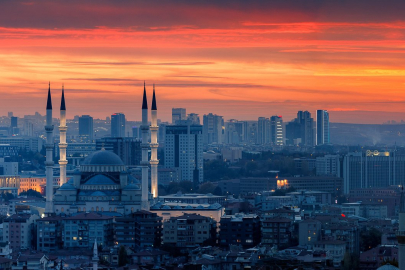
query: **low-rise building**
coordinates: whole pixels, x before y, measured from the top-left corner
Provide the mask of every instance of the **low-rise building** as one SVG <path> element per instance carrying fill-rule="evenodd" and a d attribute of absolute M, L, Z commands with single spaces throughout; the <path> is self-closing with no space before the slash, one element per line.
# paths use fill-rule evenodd
<path fill-rule="evenodd" d="M 270 215 L 266 214 L 261 216 L 261 233 L 262 231 L 261 241 L 262 245 L 275 246 L 279 249 L 285 248 L 290 246 L 292 237 L 293 227 L 293 220 L 288 218 L 278 217 L 273 217 Z"/>
<path fill-rule="evenodd" d="M 233 215 L 226 215 L 222 216 L 220 223 L 219 244 L 222 246 L 228 247 L 230 245 L 241 245 L 245 248 L 253 247 L 260 243 L 261 235 L 260 229 L 261 225 L 259 216 L 254 214 L 247 214 L 240 213 Z"/>
<path fill-rule="evenodd" d="M 340 267 L 346 252 L 346 242 L 338 240 L 323 240 L 325 241 L 320 241 L 313 243 L 314 250 L 323 250 L 327 251 L 332 258 L 334 267 Z"/>
<path fill-rule="evenodd" d="M 115 243 L 118 245 L 122 245 L 133 248 L 137 250 L 146 248 L 159 247 L 161 243 L 162 233 L 162 218 L 155 213 L 150 212 L 142 210 L 131 214 L 131 215 L 124 217 L 120 217 L 116 218 L 114 225 L 115 233 Z"/>
<path fill-rule="evenodd" d="M 176 194 L 167 195 L 163 196 L 159 196 L 159 199 L 164 202 L 171 203 L 177 203 L 198 204 L 210 204 L 219 203 L 220 205 L 224 205 L 226 198 L 226 196 L 220 196 L 214 195 L 210 193 L 206 194 L 196 194 L 198 193 L 184 194 L 180 192 Z"/>
<path fill-rule="evenodd" d="M 317 241 L 321 240 L 321 233 L 322 225 L 320 221 L 312 219 L 308 219 L 301 221 L 299 224 L 299 245 L 303 247 L 310 245 Z"/>
<path fill-rule="evenodd" d="M 85 248 L 91 248 L 94 244 L 96 238 L 98 245 L 108 246 L 112 246 L 113 242 L 113 217 L 99 214 L 95 213 L 81 213 L 74 216 L 68 217 L 63 219 L 63 236 L 64 248 L 76 248 L 80 247 Z"/>
<path fill-rule="evenodd" d="M 196 214 L 185 214 L 178 217 L 173 217 L 165 221 L 163 227 L 163 240 L 164 244 L 171 244 L 181 248 L 194 248 L 195 246 L 203 244 L 206 240 L 213 240 L 215 245 L 216 233 L 216 223 L 213 219 Z"/>
<path fill-rule="evenodd" d="M 37 250 L 44 252 L 54 252 L 59 249 L 63 248 L 62 231 L 62 222 L 63 218 L 59 216 L 54 216 L 50 217 L 47 217 L 36 220 L 37 228 Z"/>
<path fill-rule="evenodd" d="M 21 215 L 14 214 L 4 220 L 3 225 L 3 241 L 9 242 L 11 250 L 27 249 L 31 248 L 32 239 L 33 235 L 34 227 L 34 222 L 40 217 L 36 215 L 25 214 Z"/>

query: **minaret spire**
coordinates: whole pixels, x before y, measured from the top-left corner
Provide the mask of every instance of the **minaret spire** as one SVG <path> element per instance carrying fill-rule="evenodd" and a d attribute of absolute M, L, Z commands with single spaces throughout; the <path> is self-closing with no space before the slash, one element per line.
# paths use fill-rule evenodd
<path fill-rule="evenodd" d="M 54 127 L 52 123 L 52 104 L 50 88 L 50 83 L 49 81 L 48 96 L 47 100 L 46 117 L 46 123 L 45 127 L 46 135 L 46 142 L 45 146 L 46 150 L 46 159 L 45 163 L 46 169 L 46 199 L 45 214 L 49 216 L 53 215 L 54 211 L 53 200 L 53 167 L 54 163 L 52 158 L 52 154 L 54 146 L 53 137 L 53 131 Z"/>
<path fill-rule="evenodd" d="M 146 90 L 145 81 L 144 82 L 144 91 L 143 96 L 142 109 L 148 109 L 147 98 L 146 94 Z"/>
<path fill-rule="evenodd" d="M 46 110 L 52 110 L 52 106 L 51 95 L 50 87 L 50 83 L 49 81 L 48 95 L 47 99 L 47 103 Z"/>
<path fill-rule="evenodd" d="M 141 127 L 142 135 L 142 141 L 141 145 L 142 151 L 142 159 L 140 164 L 142 168 L 142 179 L 141 202 L 141 209 L 149 211 L 150 207 L 149 205 L 148 184 L 149 181 L 148 176 L 148 169 L 149 165 L 148 156 L 149 143 L 148 136 L 149 131 L 148 118 L 148 110 L 146 92 L 145 81 L 144 84 L 143 100 L 142 107 L 142 123 Z"/>
<path fill-rule="evenodd" d="M 66 121 L 66 110 L 64 92 L 64 85 L 62 85 L 61 107 L 60 108 L 60 127 L 59 125 L 60 137 L 59 149 L 60 155 L 59 153 L 60 158 L 59 162 L 60 168 L 60 186 L 61 186 L 66 183 L 66 166 L 68 162 L 66 158 L 66 148 L 67 150 L 66 135 L 67 130 Z"/>
<path fill-rule="evenodd" d="M 64 84 L 62 84 L 62 92 L 61 105 L 60 110 L 66 110 L 65 102 L 64 91 Z"/>
<path fill-rule="evenodd" d="M 155 87 L 153 84 L 153 95 L 151 113 L 151 124 L 150 128 L 151 134 L 151 141 L 150 145 L 151 149 L 151 157 L 150 161 L 151 171 L 151 192 L 153 196 L 153 198 L 157 198 L 158 196 L 158 177 L 157 168 L 159 161 L 157 158 L 157 150 L 158 146 L 157 137 L 158 128 L 159 128 L 157 124 L 157 111 L 156 100 L 155 91 Z"/>

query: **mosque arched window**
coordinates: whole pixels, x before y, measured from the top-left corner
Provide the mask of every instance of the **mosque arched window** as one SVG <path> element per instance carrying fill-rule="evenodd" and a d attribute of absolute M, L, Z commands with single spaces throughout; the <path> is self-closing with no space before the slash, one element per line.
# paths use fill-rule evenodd
<path fill-rule="evenodd" d="M 78 206 L 78 212 L 82 211 L 81 210 L 80 206 L 79 208 Z"/>
<path fill-rule="evenodd" d="M 132 206 L 131 208 L 131 213 L 135 212 L 134 211 L 134 208 Z"/>
<path fill-rule="evenodd" d="M 91 211 L 94 211 L 94 207 L 93 208 L 92 206 Z"/>
<path fill-rule="evenodd" d="M 101 208 L 101 212 L 105 211 L 104 210 L 102 206 Z"/>
<path fill-rule="evenodd" d="M 112 212 L 112 208 L 110 206 L 109 211 Z"/>
<path fill-rule="evenodd" d="M 61 210 L 62 214 L 64 212 L 64 208 L 62 206 Z"/>
<path fill-rule="evenodd" d="M 84 213 L 86 210 L 85 206 L 83 209 Z"/>
<path fill-rule="evenodd" d="M 97 211 L 99 211 L 99 207 L 97 205 L 96 210 Z"/>
<path fill-rule="evenodd" d="M 118 211 L 117 210 L 116 206 L 114 209 L 114 212 Z"/>

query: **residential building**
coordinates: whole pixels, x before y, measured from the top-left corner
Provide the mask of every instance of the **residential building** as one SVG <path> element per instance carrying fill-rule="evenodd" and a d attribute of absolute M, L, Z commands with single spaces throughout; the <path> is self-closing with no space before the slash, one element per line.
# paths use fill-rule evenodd
<path fill-rule="evenodd" d="M 65 239 L 63 239 L 64 244 L 64 248 L 92 248 L 96 239 L 98 244 L 108 247 L 113 245 L 113 217 L 91 212 L 92 213 L 80 213 L 74 216 L 67 217 L 63 219 L 63 235 Z"/>
<path fill-rule="evenodd" d="M 247 214 L 240 213 L 233 215 L 225 215 L 221 217 L 220 225 L 219 242 L 220 246 L 229 247 L 229 245 L 240 245 L 245 248 L 254 247 L 260 243 L 261 235 L 260 230 L 261 226 L 260 221 L 260 216 L 253 214 Z"/>
<path fill-rule="evenodd" d="M 314 243 L 313 244 L 313 249 L 316 250 L 322 250 L 327 251 L 328 254 L 332 256 L 333 266 L 336 267 L 340 267 L 344 258 L 344 256 L 346 252 L 346 244 L 344 241 L 336 240 L 321 240 L 323 241 L 318 241 Z"/>
<path fill-rule="evenodd" d="M 44 252 L 51 253 L 63 248 L 62 226 L 62 222 L 63 218 L 59 216 L 54 216 L 52 217 L 47 217 L 36 220 L 37 228 L 37 237 L 36 241 L 37 245 L 37 250 Z"/>
<path fill-rule="evenodd" d="M 162 218 L 155 213 L 150 212 L 141 210 L 124 217 L 116 217 L 114 225 L 115 237 L 115 241 L 118 245 L 122 245 L 133 248 L 137 250 L 148 248 L 155 248 L 160 246 L 162 239 Z"/>
<path fill-rule="evenodd" d="M 315 242 L 321 240 L 321 233 L 322 225 L 320 221 L 319 220 L 311 219 L 307 219 L 300 222 L 299 223 L 299 246 L 305 247 L 309 245 L 311 245 Z"/>
<path fill-rule="evenodd" d="M 5 144 L 13 147 L 17 147 L 20 149 L 25 149 L 26 151 L 30 151 L 35 152 L 33 153 L 39 152 L 42 150 L 43 140 L 42 138 L 36 137 L 9 137 L 5 138 L 0 138 L 0 144 L 4 145 Z"/>
<path fill-rule="evenodd" d="M 275 246 L 279 249 L 287 248 L 291 246 L 291 241 L 293 229 L 293 219 L 281 217 L 273 217 L 269 214 L 264 214 L 261 218 L 261 230 L 262 234 L 261 239 L 261 243 L 264 245 Z"/>
<path fill-rule="evenodd" d="M 282 116 L 271 116 L 270 121 L 270 132 L 271 136 L 270 140 L 272 145 L 277 146 L 283 146 L 284 144 L 285 137 L 284 134 L 283 121 Z"/>
<path fill-rule="evenodd" d="M 332 194 L 341 193 L 343 186 L 343 178 L 324 176 L 317 176 L 315 177 L 287 177 L 286 179 L 289 187 L 293 187 L 298 190 L 304 190 L 321 191 L 328 192 Z"/>
<path fill-rule="evenodd" d="M 395 261 L 398 262 L 398 259 L 399 251 L 397 246 L 387 245 L 388 246 L 380 245 L 379 246 L 363 252 L 360 255 L 359 261 L 359 265 L 360 269 L 376 269 L 386 263 Z"/>
<path fill-rule="evenodd" d="M 213 144 L 222 144 L 224 143 L 223 138 L 224 140 L 224 131 L 225 129 L 223 117 L 215 114 L 209 113 L 208 115 L 204 115 L 203 118 L 203 139 L 204 145 Z"/>
<path fill-rule="evenodd" d="M 188 113 L 187 120 L 192 121 L 190 122 L 194 125 L 200 125 L 201 123 L 200 124 L 200 119 L 199 115 L 194 113 L 190 113 L 189 115 Z"/>
<path fill-rule="evenodd" d="M 32 248 L 31 246 L 33 234 L 34 227 L 34 223 L 39 217 L 36 215 L 25 214 L 17 215 L 19 214 L 14 214 L 5 219 L 3 223 L 3 241 L 9 241 L 11 249 L 16 251 L 20 249 L 27 249 Z"/>
<path fill-rule="evenodd" d="M 241 178 L 240 181 L 240 192 L 243 193 L 259 192 L 272 190 L 277 188 L 277 184 L 276 179 L 272 178 L 262 178 L 251 177 L 247 178 Z"/>
<path fill-rule="evenodd" d="M 163 240 L 164 244 L 172 244 L 178 247 L 183 248 L 193 248 L 197 245 L 202 245 L 205 241 L 209 240 L 215 243 L 216 235 L 216 222 L 212 218 L 206 217 L 196 214 L 185 214 L 178 217 L 172 217 L 164 222 L 163 229 Z"/>

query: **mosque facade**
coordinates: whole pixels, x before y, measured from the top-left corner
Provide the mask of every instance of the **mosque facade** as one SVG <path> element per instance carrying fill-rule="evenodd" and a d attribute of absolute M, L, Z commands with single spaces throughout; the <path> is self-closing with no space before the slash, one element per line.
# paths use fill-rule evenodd
<path fill-rule="evenodd" d="M 120 158 L 115 153 L 102 149 L 91 154 L 83 161 L 79 168 L 74 171 L 73 178 L 62 184 L 54 195 L 47 193 L 46 202 L 47 207 L 45 213 L 47 216 L 58 215 L 74 215 L 83 212 L 97 212 L 101 214 L 120 216 L 125 216 L 140 210 L 149 210 L 151 201 L 157 196 L 157 172 L 150 177 L 156 180 L 151 186 L 153 193 L 148 190 L 148 170 L 142 170 L 142 182 L 138 181 L 131 173 Z M 148 124 L 146 112 L 147 108 L 146 88 L 144 84 L 143 102 L 142 106 L 143 124 L 145 131 Z M 66 131 L 67 127 L 65 122 L 66 108 L 64 94 L 63 92 L 61 107 L 61 126 L 63 131 Z M 52 119 L 51 92 L 49 86 L 47 105 L 47 118 Z M 152 118 L 157 118 L 155 91 L 153 88 L 152 113 Z M 65 147 L 61 149 L 61 157 L 65 156 L 62 152 L 66 149 L 65 132 L 61 133 L 61 141 Z M 47 187 L 53 185 L 49 180 L 53 178 L 51 170 L 47 170 Z M 51 137 L 51 122 L 48 121 L 46 127 L 47 135 Z M 142 165 L 145 167 L 152 162 L 148 161 L 147 155 L 143 159 Z M 144 138 L 142 144 L 145 151 L 148 144 L 148 138 Z M 153 147 L 158 144 L 156 139 L 152 137 Z M 153 165 L 157 164 L 155 157 L 152 161 Z M 62 165 L 66 166 L 65 161 L 62 157 Z M 156 124 L 152 123 L 152 128 L 155 128 Z M 53 165 L 49 159 L 49 167 Z M 61 174 L 65 174 L 65 170 L 61 170 Z M 49 139 L 46 144 L 51 144 Z M 61 175 L 61 179 L 65 176 L 66 175 Z M 152 174 L 157 170 L 152 170 Z M 51 145 L 47 148 L 51 149 Z"/>

